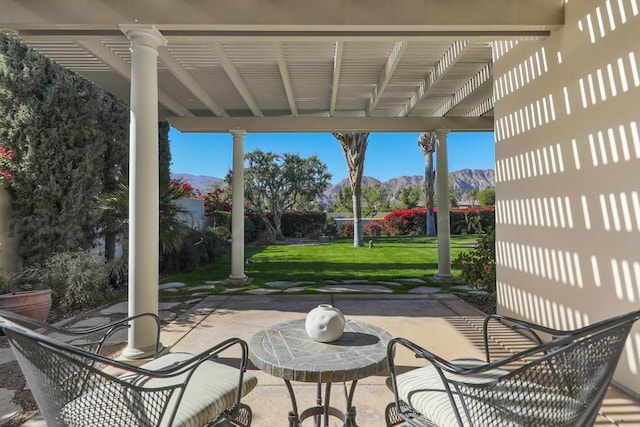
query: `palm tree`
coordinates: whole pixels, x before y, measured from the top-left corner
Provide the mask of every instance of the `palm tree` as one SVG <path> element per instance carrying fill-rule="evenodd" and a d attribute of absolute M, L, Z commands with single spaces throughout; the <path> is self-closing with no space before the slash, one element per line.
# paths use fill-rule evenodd
<path fill-rule="evenodd" d="M 363 240 L 363 233 L 361 217 L 361 185 L 364 167 L 365 155 L 368 142 L 369 132 L 333 132 L 334 137 L 338 140 L 344 152 L 347 164 L 350 184 L 352 192 L 354 225 L 354 247 L 359 247 L 364 245 Z"/>
<path fill-rule="evenodd" d="M 426 195 L 427 204 L 426 233 L 427 236 L 436 236 L 434 213 L 434 189 L 435 173 L 433 165 L 433 154 L 435 151 L 437 138 L 435 132 L 423 132 L 418 139 L 418 144 L 425 158 L 425 173 Z"/>

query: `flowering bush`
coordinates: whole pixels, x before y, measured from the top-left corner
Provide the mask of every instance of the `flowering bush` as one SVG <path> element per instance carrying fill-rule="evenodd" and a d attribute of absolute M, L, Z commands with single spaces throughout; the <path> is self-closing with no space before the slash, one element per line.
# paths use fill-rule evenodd
<path fill-rule="evenodd" d="M 12 175 L 10 171 L 11 165 L 14 158 L 14 153 L 10 150 L 8 150 L 4 147 L 0 147 L 0 181 L 5 180 L 12 178 Z"/>
<path fill-rule="evenodd" d="M 491 294 L 496 293 L 496 273 L 495 250 L 495 229 L 492 227 L 488 229 L 486 234 L 480 236 L 476 245 L 473 249 L 462 253 L 453 261 L 452 266 L 457 269 L 460 269 L 463 277 L 466 282 L 483 290 Z"/>
<path fill-rule="evenodd" d="M 191 198 L 199 198 L 200 192 L 197 190 L 190 184 L 177 179 L 171 179 L 170 185 L 174 191 L 182 197 Z"/>
<path fill-rule="evenodd" d="M 383 222 L 385 230 L 387 235 L 422 235 L 426 234 L 426 208 L 416 208 L 412 209 L 405 209 L 392 212 L 384 217 Z"/>
<path fill-rule="evenodd" d="M 230 212 L 232 208 L 232 190 L 230 186 L 223 188 L 216 188 L 215 190 L 208 192 L 200 197 L 205 201 L 205 213 L 211 213 L 217 211 L 221 211 Z"/>

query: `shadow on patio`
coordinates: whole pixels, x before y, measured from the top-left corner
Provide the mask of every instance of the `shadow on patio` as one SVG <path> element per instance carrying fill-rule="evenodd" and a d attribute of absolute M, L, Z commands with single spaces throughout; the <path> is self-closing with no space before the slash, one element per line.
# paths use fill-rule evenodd
<path fill-rule="evenodd" d="M 238 296 L 209 296 L 192 306 L 162 328 L 161 342 L 175 352 L 198 353 L 227 338 L 235 336 L 250 342 L 254 334 L 268 326 L 292 320 L 302 320 L 310 310 L 322 303 L 329 303 L 341 309 L 347 319 L 370 323 L 385 330 L 392 336 L 408 338 L 446 359 L 469 357 L 484 359 L 484 351 L 482 333 L 483 313 L 455 296 L 444 294 L 418 295 L 392 295 L 316 294 L 318 295 Z M 253 409 L 253 426 L 267 427 L 288 425 L 287 416 L 292 407 L 287 388 L 281 379 L 262 372 L 251 364 L 249 370 L 258 377 L 258 386 L 242 400 Z M 364 427 L 383 427 L 385 407 L 394 397 L 385 384 L 388 374 L 386 370 L 358 381 L 353 400 L 357 413 L 357 424 Z M 596 426 L 640 426 L 640 402 L 612 385 L 609 390 L 596 422 Z M 497 324 L 490 328 L 491 353 L 496 357 L 502 357 L 529 346 L 529 341 L 518 333 Z M 316 383 L 292 382 L 300 412 L 316 404 Z M 333 383 L 331 405 L 342 410 L 346 407 L 347 384 Z M 407 351 L 396 355 L 396 366 L 403 371 L 422 364 Z M 126 304 L 120 303 L 95 313 L 96 318 L 83 320 L 77 323 L 100 321 L 99 314 L 126 311 Z M 227 351 L 219 361 L 237 365 L 238 354 Z M 42 427 L 46 423 L 37 415 L 23 426 Z M 337 418 L 332 418 L 329 426 L 342 425 Z M 302 422 L 304 427 L 314 424 L 311 419 Z M 170 305 L 161 303 L 161 309 Z"/>
<path fill-rule="evenodd" d="M 282 322 L 305 318 L 307 312 L 321 303 L 330 303 L 341 309 L 347 319 L 363 321 L 379 326 L 393 336 L 401 336 L 421 344 L 435 353 L 447 359 L 462 357 L 484 358 L 482 334 L 483 313 L 452 295 L 417 296 L 413 295 L 355 295 L 335 294 L 329 295 L 253 296 L 214 296 L 206 298 L 189 311 L 165 327 L 162 336 L 163 345 L 172 347 L 172 351 L 198 352 L 219 341 L 231 336 L 237 336 L 249 342 L 254 334 L 265 327 Z M 264 373 L 250 365 L 250 370 L 259 377 L 258 387 L 243 400 L 254 410 L 254 426 L 267 427 L 287 424 L 287 415 L 291 405 L 286 386 L 282 380 Z M 392 399 L 392 394 L 385 385 L 387 370 L 359 381 L 354 398 L 358 424 L 367 427 L 384 426 L 384 409 Z M 628 425 L 640 425 L 640 402 L 612 386 L 606 397 L 596 424 L 600 426 Z M 528 340 L 506 328 L 496 327 L 491 330 L 494 354 L 500 357 L 528 346 Z M 300 410 L 315 405 L 317 387 L 312 383 L 292 382 Z M 347 387 L 335 382 L 332 392 L 332 406 L 344 409 Z M 421 363 L 408 353 L 395 360 L 406 370 Z M 339 425 L 337 418 L 332 418 L 330 426 Z M 312 420 L 307 420 L 302 425 L 313 425 Z"/>

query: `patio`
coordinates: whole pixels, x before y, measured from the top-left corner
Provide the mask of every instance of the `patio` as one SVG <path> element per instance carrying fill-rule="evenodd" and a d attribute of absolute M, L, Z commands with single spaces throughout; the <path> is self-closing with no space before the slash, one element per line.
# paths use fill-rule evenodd
<path fill-rule="evenodd" d="M 212 344 L 232 336 L 237 336 L 249 341 L 255 333 L 266 326 L 294 319 L 303 319 L 308 311 L 322 303 L 330 303 L 340 308 L 348 319 L 363 321 L 379 326 L 394 336 L 402 336 L 423 344 L 431 350 L 445 358 L 468 357 L 483 358 L 482 339 L 480 332 L 483 313 L 453 295 L 362 295 L 335 294 L 331 295 L 259 296 L 208 296 L 163 327 L 162 342 L 173 351 L 200 352 Z M 253 426 L 286 425 L 290 402 L 287 390 L 282 380 L 264 373 L 251 366 L 250 370 L 258 376 L 258 386 L 242 401 L 251 406 L 254 415 Z M 359 381 L 354 400 L 359 425 L 369 427 L 384 426 L 384 408 L 391 401 L 392 395 L 385 385 L 386 371 Z M 640 403 L 612 386 L 602 407 L 596 426 L 625 426 L 640 425 Z M 527 340 L 518 335 L 495 330 L 494 341 L 499 354 L 519 349 L 527 345 Z M 312 406 L 315 402 L 316 384 L 293 382 L 300 409 Z M 345 405 L 343 387 L 337 382 L 333 389 L 332 404 L 339 408 Z M 400 360 L 403 366 L 416 366 L 417 361 L 409 354 L 404 354 Z M 45 423 L 36 417 L 24 425 L 32 427 L 41 426 Z M 330 426 L 339 425 L 337 419 L 332 419 Z M 309 419 L 303 425 L 313 425 Z"/>

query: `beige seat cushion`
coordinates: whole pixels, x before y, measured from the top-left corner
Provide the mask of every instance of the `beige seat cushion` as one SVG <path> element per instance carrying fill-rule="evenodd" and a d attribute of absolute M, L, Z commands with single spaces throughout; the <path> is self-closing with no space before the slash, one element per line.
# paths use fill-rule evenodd
<path fill-rule="evenodd" d="M 563 424 L 571 420 L 562 420 L 561 411 L 550 409 L 571 405 L 579 405 L 577 401 L 546 387 L 519 379 L 512 379 L 491 390 L 491 402 L 480 402 L 486 405 L 487 414 L 491 412 L 491 418 L 500 419 L 499 426 L 523 425 L 550 426 Z M 400 398 L 439 427 L 458 426 L 454 411 L 439 374 L 432 365 L 407 372 L 397 376 L 398 391 Z M 445 372 L 447 378 L 470 384 L 489 384 L 506 375 L 508 371 L 501 369 L 492 369 L 478 374 L 462 376 Z M 472 359 L 461 359 L 451 362 L 458 366 L 470 368 L 485 365 L 483 361 Z M 452 387 L 455 402 L 458 407 L 464 426 L 468 424 L 458 395 Z M 521 418 L 529 421 L 523 424 L 513 420 Z"/>
<path fill-rule="evenodd" d="M 178 409 L 172 426 L 202 426 L 214 419 L 235 402 L 239 375 L 239 369 L 211 361 L 205 361 L 196 369 L 187 386 L 179 403 L 177 393 L 171 397 L 160 426 L 169 426 L 169 419 L 176 405 Z M 61 414 L 65 424 L 76 426 L 114 426 L 117 419 L 119 425 L 150 425 L 146 412 L 156 410 L 149 401 L 149 396 L 141 397 L 143 393 L 121 387 L 115 387 L 111 384 L 105 384 L 94 389 L 69 403 Z M 184 382 L 187 373 L 168 379 L 149 378 L 127 373 L 118 378 L 123 381 L 147 389 Z M 143 365 L 142 368 L 152 370 L 160 370 L 182 361 L 188 360 L 192 355 L 185 353 L 171 353 Z M 243 379 L 243 395 L 249 393 L 257 384 L 257 378 L 253 374 L 246 372 Z M 138 407 L 143 407 L 146 411 L 140 411 Z M 136 405 L 136 401 L 141 403 L 144 398 L 144 403 Z"/>

